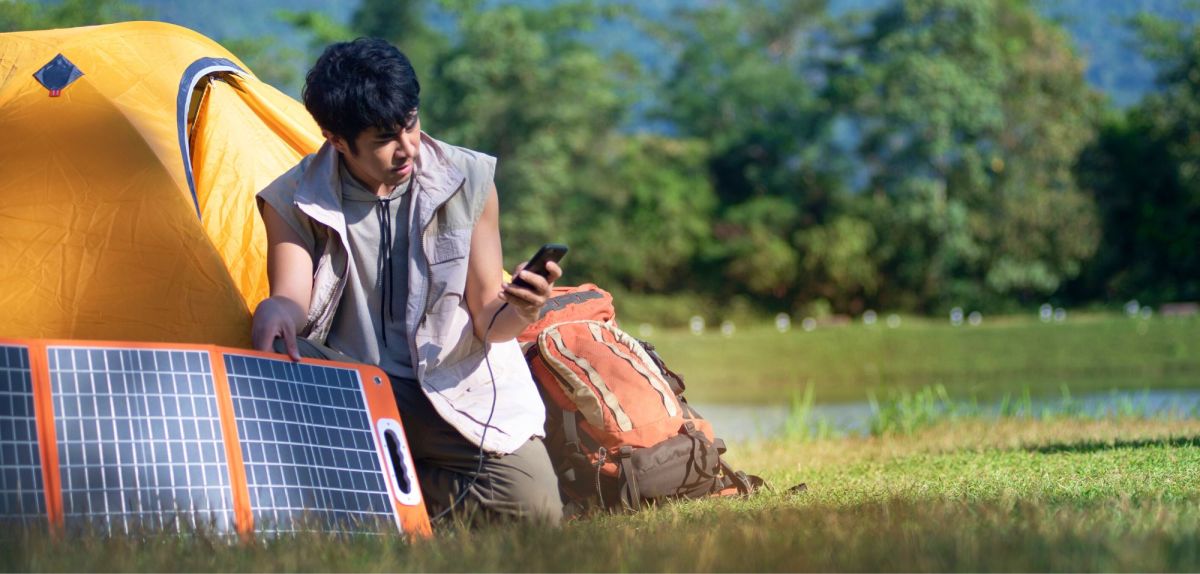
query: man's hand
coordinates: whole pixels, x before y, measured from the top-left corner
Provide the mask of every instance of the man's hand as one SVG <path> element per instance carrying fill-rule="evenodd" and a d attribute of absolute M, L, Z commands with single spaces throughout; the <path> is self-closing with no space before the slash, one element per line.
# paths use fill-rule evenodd
<path fill-rule="evenodd" d="M 563 275 L 561 267 L 556 262 L 549 262 L 545 265 L 549 277 L 543 277 L 535 273 L 523 271 L 528 262 L 524 262 L 518 265 L 513 276 L 514 280 L 519 277 L 528 284 L 529 288 L 518 286 L 511 283 L 503 284 L 499 298 L 504 301 L 527 323 L 531 323 L 537 320 L 544 305 L 551 296 L 554 282 Z"/>
<path fill-rule="evenodd" d="M 296 340 L 296 317 L 301 312 L 298 305 L 284 297 L 271 297 L 262 301 L 255 310 L 251 335 L 254 349 L 262 351 L 274 352 L 274 340 L 281 337 L 284 342 L 288 356 L 294 361 L 299 361 L 301 357 L 298 350 Z"/>

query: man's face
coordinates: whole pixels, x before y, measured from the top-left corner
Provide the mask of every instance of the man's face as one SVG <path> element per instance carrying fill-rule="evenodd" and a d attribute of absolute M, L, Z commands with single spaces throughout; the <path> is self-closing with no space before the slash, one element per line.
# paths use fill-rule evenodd
<path fill-rule="evenodd" d="M 390 130 L 371 127 L 361 132 L 355 140 L 355 151 L 351 151 L 347 141 L 337 136 L 330 136 L 336 149 L 341 153 L 349 171 L 369 190 L 379 195 L 387 195 L 398 185 L 408 182 L 414 172 L 420 144 L 420 119 L 415 114 L 409 126 Z"/>

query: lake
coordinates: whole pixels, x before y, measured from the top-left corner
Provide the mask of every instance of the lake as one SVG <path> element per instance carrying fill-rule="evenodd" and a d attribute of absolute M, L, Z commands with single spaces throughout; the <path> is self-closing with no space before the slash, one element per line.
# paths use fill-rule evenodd
<path fill-rule="evenodd" d="M 1145 417 L 1167 416 L 1191 418 L 1200 418 L 1200 390 L 1146 390 L 1142 391 L 1116 391 L 1073 396 L 1065 406 L 1062 397 L 1030 399 L 1034 418 L 1067 410 L 1095 416 L 1126 414 Z M 713 424 L 717 436 L 731 442 L 770 438 L 780 436 L 784 430 L 791 410 L 790 405 L 724 404 L 690 402 L 692 406 Z M 868 401 L 856 402 L 819 404 L 812 406 L 811 421 L 824 419 L 835 431 L 850 434 L 867 434 L 875 410 Z M 979 402 L 977 406 L 984 416 L 997 416 L 1002 408 L 1001 401 Z"/>

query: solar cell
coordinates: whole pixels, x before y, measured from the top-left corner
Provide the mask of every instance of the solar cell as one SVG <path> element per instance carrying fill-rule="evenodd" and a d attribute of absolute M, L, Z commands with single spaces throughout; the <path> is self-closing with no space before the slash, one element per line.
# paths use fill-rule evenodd
<path fill-rule="evenodd" d="M 381 467 L 385 468 L 373 430 L 359 372 L 353 369 L 307 364 L 245 355 L 225 354 L 225 363 L 256 529 L 277 531 L 393 527 L 396 523 L 395 511 Z"/>
<path fill-rule="evenodd" d="M 209 353 L 197 350 L 160 350 L 65 346 L 49 346 L 48 354 L 64 518 L 68 526 L 101 520 L 108 528 L 157 527 L 179 528 L 203 525 L 221 530 L 232 530 L 233 506 L 227 462 Z"/>
<path fill-rule="evenodd" d="M 28 347 L 12 345 L 0 345 L 0 518 L 7 522 L 25 523 L 46 522 L 47 514 L 34 403 L 32 376 Z"/>

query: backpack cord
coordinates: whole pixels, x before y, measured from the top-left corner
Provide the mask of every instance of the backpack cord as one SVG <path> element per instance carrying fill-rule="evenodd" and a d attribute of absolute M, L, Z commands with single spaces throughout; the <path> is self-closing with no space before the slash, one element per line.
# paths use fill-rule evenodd
<path fill-rule="evenodd" d="M 607 450 L 601 445 L 598 452 L 598 460 L 594 464 L 596 471 L 595 482 L 597 495 L 602 509 L 604 506 L 604 497 L 601 485 L 601 469 L 607 458 Z"/>
<path fill-rule="evenodd" d="M 462 488 L 456 497 L 448 507 L 439 512 L 431 518 L 431 522 L 438 520 L 450 512 L 464 500 L 467 493 L 473 488 L 482 472 L 486 455 L 483 445 L 494 415 L 498 397 L 495 379 L 490 362 L 490 345 L 487 341 L 491 330 L 500 313 L 509 305 L 506 301 L 495 313 L 492 317 L 485 332 L 484 339 L 485 351 L 484 356 L 492 386 L 492 401 L 488 416 L 481 435 L 478 456 L 478 465 L 468 484 Z"/>

